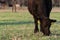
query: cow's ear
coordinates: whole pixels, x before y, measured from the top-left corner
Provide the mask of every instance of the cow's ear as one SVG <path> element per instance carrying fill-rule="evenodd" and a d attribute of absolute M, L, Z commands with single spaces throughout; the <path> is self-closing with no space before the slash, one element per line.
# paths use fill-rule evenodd
<path fill-rule="evenodd" d="M 56 20 L 50 19 L 51 22 L 56 22 Z"/>

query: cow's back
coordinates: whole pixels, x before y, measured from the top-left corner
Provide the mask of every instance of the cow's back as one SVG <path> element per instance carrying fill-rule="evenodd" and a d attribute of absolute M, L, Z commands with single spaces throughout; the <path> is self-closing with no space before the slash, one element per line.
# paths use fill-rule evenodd
<path fill-rule="evenodd" d="M 28 0 L 28 9 L 32 15 L 34 11 L 35 12 L 39 10 L 37 9 L 40 9 L 42 11 L 43 8 L 44 10 L 43 6 L 44 8 L 43 4 L 44 5 L 42 0 Z M 39 6 L 40 8 L 38 8 Z M 37 12 L 37 14 L 38 14 L 38 13 Z"/>
<path fill-rule="evenodd" d="M 43 15 L 49 17 L 50 12 L 52 8 L 51 0 L 47 1 L 49 0 L 28 0 L 28 9 L 30 12 L 30 13 L 39 17 Z M 35 11 L 35 15 L 34 13 Z"/>

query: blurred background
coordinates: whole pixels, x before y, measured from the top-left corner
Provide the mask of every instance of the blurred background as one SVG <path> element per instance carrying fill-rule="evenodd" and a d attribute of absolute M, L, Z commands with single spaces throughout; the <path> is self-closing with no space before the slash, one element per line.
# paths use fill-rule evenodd
<path fill-rule="evenodd" d="M 0 9 L 6 8 L 9 7 L 13 7 L 15 5 L 17 7 L 27 7 L 27 1 L 29 0 L 0 0 Z M 60 7 L 60 0 L 52 0 L 52 6 L 55 7 Z"/>
<path fill-rule="evenodd" d="M 27 1 L 29 0 L 0 0 L 0 7 L 1 9 L 1 6 L 5 5 L 4 6 L 12 7 L 13 3 L 13 1 L 16 1 L 16 6 L 17 4 L 21 7 L 22 6 L 27 6 Z M 52 3 L 52 5 L 56 7 L 59 7 L 60 5 L 60 0 L 52 0 L 53 5 Z"/>

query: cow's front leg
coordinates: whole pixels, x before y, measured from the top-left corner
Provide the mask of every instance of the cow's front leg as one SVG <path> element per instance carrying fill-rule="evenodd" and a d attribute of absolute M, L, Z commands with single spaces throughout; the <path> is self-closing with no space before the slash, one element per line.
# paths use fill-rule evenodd
<path fill-rule="evenodd" d="M 42 26 L 42 19 L 39 19 L 40 25 L 40 31 L 42 32 L 43 31 Z"/>
<path fill-rule="evenodd" d="M 38 26 L 38 19 L 34 17 L 34 21 L 35 25 L 34 33 L 37 33 L 39 31 Z"/>

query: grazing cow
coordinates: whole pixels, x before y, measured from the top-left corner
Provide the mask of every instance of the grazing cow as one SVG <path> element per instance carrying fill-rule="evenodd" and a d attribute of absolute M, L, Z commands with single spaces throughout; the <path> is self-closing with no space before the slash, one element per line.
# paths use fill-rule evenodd
<path fill-rule="evenodd" d="M 0 0 L 0 4 L 2 4 L 0 6 L 2 6 L 2 8 L 5 8 L 6 4 L 6 0 Z"/>
<path fill-rule="evenodd" d="M 6 2 L 5 0 L 0 0 L 0 4 L 1 2 L 2 4 Z"/>
<path fill-rule="evenodd" d="M 32 15 L 34 19 L 35 26 L 34 33 L 37 33 L 39 31 L 38 26 L 38 19 L 40 22 L 40 31 L 45 35 L 49 36 L 50 32 L 50 27 L 52 22 L 56 22 L 56 20 L 53 20 L 49 18 L 50 13 L 52 8 L 52 1 L 50 0 L 28 0 L 28 9 L 29 11 Z"/>

